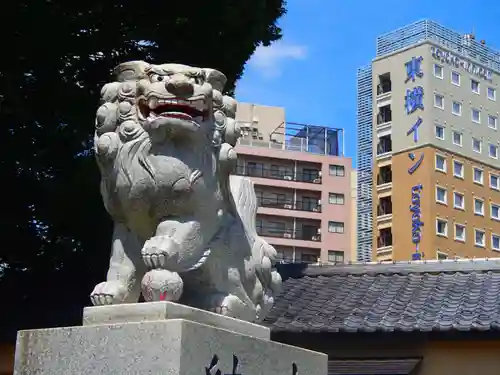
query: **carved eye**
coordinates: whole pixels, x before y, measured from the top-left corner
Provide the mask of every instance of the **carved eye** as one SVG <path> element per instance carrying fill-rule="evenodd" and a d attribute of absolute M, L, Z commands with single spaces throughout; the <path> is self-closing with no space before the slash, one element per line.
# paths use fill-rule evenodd
<path fill-rule="evenodd" d="M 149 78 L 150 78 L 150 81 L 154 83 L 155 82 L 159 82 L 163 81 L 165 77 L 161 75 L 157 74 L 151 74 Z"/>

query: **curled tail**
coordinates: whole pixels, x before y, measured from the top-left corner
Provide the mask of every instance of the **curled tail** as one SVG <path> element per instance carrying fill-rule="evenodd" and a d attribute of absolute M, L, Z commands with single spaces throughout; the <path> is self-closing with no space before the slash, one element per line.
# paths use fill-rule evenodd
<path fill-rule="evenodd" d="M 244 177 L 231 175 L 229 183 L 231 196 L 234 203 L 234 208 L 241 221 L 245 231 L 245 234 L 251 249 L 252 255 L 256 263 L 256 275 L 262 285 L 263 293 L 262 300 L 260 301 L 261 309 L 259 315 L 262 319 L 273 304 L 275 296 L 281 293 L 282 283 L 281 277 L 274 267 L 277 257 L 276 249 L 257 234 L 255 223 L 258 205 L 253 182 L 249 179 Z"/>

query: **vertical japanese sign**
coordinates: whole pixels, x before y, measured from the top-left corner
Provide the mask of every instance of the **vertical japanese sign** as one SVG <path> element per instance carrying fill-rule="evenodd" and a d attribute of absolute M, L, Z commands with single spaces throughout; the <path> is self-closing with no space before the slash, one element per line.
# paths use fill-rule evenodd
<path fill-rule="evenodd" d="M 411 188 L 411 203 L 410 207 L 411 217 L 411 234 L 412 242 L 415 247 L 412 256 L 412 260 L 422 260 L 423 254 L 419 248 L 421 240 L 423 223 L 421 219 L 421 193 L 423 188 L 422 184 L 417 184 Z M 424 91 L 422 86 L 417 86 L 406 89 L 405 102 L 405 107 L 406 115 L 408 116 L 420 110 L 424 110 L 424 106 L 423 101 Z M 406 78 L 405 83 L 414 82 L 418 79 L 423 77 L 423 73 L 421 69 L 422 57 L 414 57 L 405 64 L 406 72 Z M 424 157 L 424 152 L 417 153 L 412 151 L 408 153 L 408 157 L 412 165 L 408 168 L 408 173 L 411 175 L 419 168 L 423 161 Z M 412 136 L 413 143 L 417 145 L 419 138 L 419 128 L 423 121 L 419 115 L 416 120 L 407 132 L 407 136 Z"/>

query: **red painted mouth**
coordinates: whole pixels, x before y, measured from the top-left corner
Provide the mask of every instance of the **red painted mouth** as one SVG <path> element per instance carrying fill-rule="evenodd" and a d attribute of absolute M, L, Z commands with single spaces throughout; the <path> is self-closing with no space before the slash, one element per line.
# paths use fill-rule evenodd
<path fill-rule="evenodd" d="M 146 100 L 142 100 L 139 104 L 139 108 L 143 116 L 152 120 L 155 118 L 162 117 L 174 118 L 191 121 L 200 117 L 205 118 L 208 114 L 208 107 L 204 99 L 191 100 L 171 99 L 159 99 L 152 97 L 146 103 Z"/>

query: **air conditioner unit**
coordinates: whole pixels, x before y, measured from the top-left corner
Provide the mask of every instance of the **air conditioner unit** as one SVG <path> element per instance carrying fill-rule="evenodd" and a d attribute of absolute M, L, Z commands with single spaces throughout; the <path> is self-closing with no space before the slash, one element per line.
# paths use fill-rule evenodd
<path fill-rule="evenodd" d="M 292 209 L 292 205 L 290 204 L 284 204 L 284 208 L 287 209 Z"/>
<path fill-rule="evenodd" d="M 282 177 L 286 180 L 290 180 L 291 181 L 292 180 L 292 176 L 285 175 Z"/>
<path fill-rule="evenodd" d="M 320 208 L 318 207 L 313 207 L 312 211 L 315 212 L 320 212 Z"/>
<path fill-rule="evenodd" d="M 317 179 L 316 177 L 313 181 L 313 183 L 319 184 L 320 182 L 321 184 L 321 179 L 319 176 Z"/>
<path fill-rule="evenodd" d="M 285 238 L 291 238 L 292 237 L 291 233 L 284 233 L 283 236 Z"/>
<path fill-rule="evenodd" d="M 320 237 L 318 236 L 312 236 L 312 238 L 310 238 L 314 241 L 319 241 L 320 239 Z"/>

